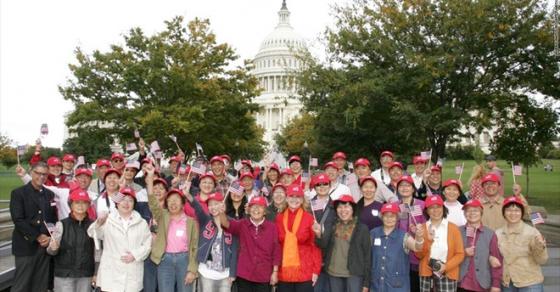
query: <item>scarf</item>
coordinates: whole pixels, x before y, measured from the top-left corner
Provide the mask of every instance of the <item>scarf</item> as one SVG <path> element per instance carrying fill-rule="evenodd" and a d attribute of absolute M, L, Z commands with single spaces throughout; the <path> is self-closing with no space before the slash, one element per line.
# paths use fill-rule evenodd
<path fill-rule="evenodd" d="M 283 225 L 285 232 L 285 237 L 284 241 L 283 250 L 281 272 L 284 278 L 291 279 L 299 277 L 301 273 L 301 269 L 298 246 L 298 241 L 296 235 L 303 217 L 303 211 L 300 207 L 297 212 L 294 221 L 292 231 L 288 231 L 288 223 L 289 209 L 286 209 L 283 214 Z"/>

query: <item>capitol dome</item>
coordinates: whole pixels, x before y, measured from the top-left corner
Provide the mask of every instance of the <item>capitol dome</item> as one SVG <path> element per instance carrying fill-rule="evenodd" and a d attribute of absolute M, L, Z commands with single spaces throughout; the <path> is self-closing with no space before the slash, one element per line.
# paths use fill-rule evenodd
<path fill-rule="evenodd" d="M 261 106 L 256 116 L 257 123 L 265 129 L 264 139 L 270 146 L 274 145 L 274 136 L 293 118 L 299 115 L 302 105 L 297 95 L 298 86 L 293 75 L 302 68 L 302 62 L 296 55 L 306 48 L 306 42 L 291 26 L 289 20 L 290 13 L 284 0 L 278 13 L 279 19 L 278 24 L 270 34 L 265 37 L 261 44 L 258 52 L 253 60 L 253 69 L 251 73 L 258 79 L 261 90 L 261 95 L 255 98 L 254 102 Z"/>

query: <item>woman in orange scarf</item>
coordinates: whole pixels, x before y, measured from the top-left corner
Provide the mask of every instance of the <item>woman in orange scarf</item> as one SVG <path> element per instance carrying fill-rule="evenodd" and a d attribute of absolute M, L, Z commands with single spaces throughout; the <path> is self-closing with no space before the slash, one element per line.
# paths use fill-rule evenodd
<path fill-rule="evenodd" d="M 302 188 L 298 185 L 290 185 L 287 189 L 287 198 L 288 208 L 276 217 L 276 222 L 279 234 L 279 240 L 282 247 L 282 260 L 278 276 L 279 281 L 277 291 L 280 292 L 313 292 L 313 288 L 320 272 L 321 268 L 321 252 L 315 243 L 315 236 L 312 227 L 314 223 L 314 219 L 312 215 L 304 210 L 304 193 Z"/>

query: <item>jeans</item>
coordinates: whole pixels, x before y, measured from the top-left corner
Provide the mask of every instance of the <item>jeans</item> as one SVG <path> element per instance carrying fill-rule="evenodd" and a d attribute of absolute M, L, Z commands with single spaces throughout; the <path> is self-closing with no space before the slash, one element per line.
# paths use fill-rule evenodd
<path fill-rule="evenodd" d="M 185 285 L 184 280 L 187 274 L 187 270 L 189 257 L 187 252 L 182 253 L 164 253 L 161 261 L 157 269 L 158 291 L 193 292 L 193 284 Z"/>
<path fill-rule="evenodd" d="M 337 277 L 329 275 L 330 287 L 332 291 L 343 292 L 358 292 L 362 291 L 362 281 L 363 281 L 362 277 L 355 276 L 345 277 Z"/>
<path fill-rule="evenodd" d="M 143 292 L 156 292 L 158 284 L 157 279 L 157 271 L 158 269 L 156 264 L 148 257 L 144 262 L 143 288 Z"/>
<path fill-rule="evenodd" d="M 201 291 L 208 292 L 227 292 L 231 291 L 231 286 L 229 282 L 229 278 L 227 278 L 220 280 L 214 280 L 206 278 L 205 277 L 201 275 L 199 278 L 200 283 Z"/>
<path fill-rule="evenodd" d="M 54 277 L 54 290 L 58 292 L 91 292 L 91 277 L 74 278 L 66 277 Z"/>
<path fill-rule="evenodd" d="M 542 292 L 544 291 L 544 287 L 542 283 L 532 285 L 524 287 L 515 287 L 512 282 L 510 282 L 509 287 L 504 287 L 502 284 L 501 290 L 502 288 L 502 292 Z"/>
<path fill-rule="evenodd" d="M 330 290 L 329 275 L 325 272 L 321 272 L 314 287 L 314 292 L 330 292 Z"/>

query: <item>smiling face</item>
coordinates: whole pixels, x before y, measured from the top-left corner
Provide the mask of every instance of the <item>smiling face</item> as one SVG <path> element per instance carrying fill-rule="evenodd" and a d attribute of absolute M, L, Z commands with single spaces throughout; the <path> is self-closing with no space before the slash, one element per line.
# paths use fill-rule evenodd
<path fill-rule="evenodd" d="M 124 169 L 125 163 L 124 159 L 118 158 L 116 158 L 111 160 L 111 165 L 112 163 L 113 168 L 120 170 L 122 170 L 123 167 Z"/>
<path fill-rule="evenodd" d="M 343 202 L 339 203 L 336 209 L 338 217 L 341 221 L 346 222 L 350 221 L 353 217 L 353 209 L 351 203 L 341 203 Z"/>
<path fill-rule="evenodd" d="M 428 178 L 429 182 L 433 185 L 439 185 L 441 182 L 441 172 L 437 171 L 432 171 Z"/>
<path fill-rule="evenodd" d="M 444 193 L 446 200 L 447 201 L 452 202 L 456 202 L 460 194 L 459 188 L 457 186 L 453 185 L 449 185 L 444 189 Z"/>
<path fill-rule="evenodd" d="M 507 222 L 511 224 L 519 223 L 522 219 L 523 213 L 522 209 L 516 204 L 510 204 L 505 208 L 504 213 L 504 217 Z"/>
<path fill-rule="evenodd" d="M 424 171 L 426 167 L 426 163 L 424 162 L 418 162 L 414 164 L 415 173 L 420 174 Z"/>
<path fill-rule="evenodd" d="M 108 174 L 105 178 L 105 184 L 107 191 L 113 192 L 118 191 L 119 185 L 119 178 L 118 174 L 113 172 L 113 173 Z"/>
<path fill-rule="evenodd" d="M 184 211 L 183 210 L 184 205 L 182 200 L 180 194 L 176 193 L 171 193 L 166 199 L 167 208 L 170 214 L 173 215 L 177 215 Z"/>
<path fill-rule="evenodd" d="M 71 160 L 66 160 L 62 162 L 62 168 L 66 171 L 72 171 L 75 163 Z"/>
<path fill-rule="evenodd" d="M 293 175 L 285 174 L 281 176 L 280 181 L 283 185 L 287 186 L 292 184 L 294 180 L 295 180 Z"/>
<path fill-rule="evenodd" d="M 497 196 L 499 188 L 499 184 L 495 182 L 491 181 L 490 181 L 483 183 L 483 188 L 486 196 L 491 197 Z"/>
<path fill-rule="evenodd" d="M 338 170 L 336 168 L 332 167 L 328 167 L 325 169 L 325 173 L 329 178 L 331 182 L 334 182 L 338 177 Z"/>
<path fill-rule="evenodd" d="M 61 174 L 62 170 L 62 166 L 60 165 L 51 165 L 53 166 L 48 166 L 49 173 L 55 176 L 59 176 Z"/>
<path fill-rule="evenodd" d="M 70 206 L 72 213 L 74 213 L 76 215 L 85 215 L 87 212 L 88 207 L 89 209 L 90 204 L 89 202 L 79 200 L 81 201 L 76 201 L 72 202 Z"/>
<path fill-rule="evenodd" d="M 393 161 L 393 159 L 392 157 L 388 155 L 385 155 L 380 158 L 380 162 L 383 168 L 388 168 Z"/>
<path fill-rule="evenodd" d="M 79 174 L 81 175 L 76 176 L 76 181 L 77 179 L 80 188 L 85 190 L 88 189 L 89 186 L 92 180 L 92 179 L 89 175 L 83 174 Z"/>
<path fill-rule="evenodd" d="M 240 183 L 244 188 L 247 191 L 251 191 L 253 188 L 253 179 L 250 177 L 247 176 L 243 178 Z"/>
<path fill-rule="evenodd" d="M 376 190 L 376 186 L 373 181 L 368 180 L 364 182 L 361 187 L 361 191 L 364 198 L 370 200 L 374 198 Z"/>
<path fill-rule="evenodd" d="M 134 208 L 134 198 L 130 196 L 126 195 L 122 200 L 122 201 L 117 204 L 117 209 L 119 213 L 120 214 L 126 216 L 130 215 L 132 212 Z"/>
<path fill-rule="evenodd" d="M 412 196 L 414 192 L 414 188 L 413 185 L 406 181 L 401 181 L 398 185 L 398 189 L 397 187 L 398 192 L 402 197 L 407 198 L 411 197 Z"/>
<path fill-rule="evenodd" d="M 153 186 L 153 190 L 154 194 L 158 200 L 158 201 L 162 201 L 164 198 L 167 191 L 162 183 L 159 183 Z"/>
<path fill-rule="evenodd" d="M 48 173 L 48 169 L 46 167 L 38 166 L 31 171 L 32 183 L 36 188 L 38 188 L 42 186 L 45 182 L 47 178 Z"/>
<path fill-rule="evenodd" d="M 334 160 L 334 162 L 336 165 L 338 169 L 344 169 L 344 168 L 346 164 L 346 160 L 340 157 Z"/>
<path fill-rule="evenodd" d="M 214 161 L 213 163 L 212 161 L 211 167 L 212 173 L 217 176 L 220 177 L 224 174 L 225 166 L 223 162 L 218 161 Z"/>
<path fill-rule="evenodd" d="M 301 173 L 302 171 L 302 166 L 300 162 L 298 161 L 292 161 L 289 165 L 290 169 L 297 175 Z"/>
<path fill-rule="evenodd" d="M 383 225 L 388 228 L 393 228 L 396 226 L 397 220 L 397 214 L 390 212 L 384 212 L 382 216 Z"/>
<path fill-rule="evenodd" d="M 258 205 L 254 204 L 256 205 L 251 205 L 249 208 L 249 214 L 252 220 L 258 222 L 259 222 L 264 218 L 265 214 L 265 207 L 263 206 Z"/>
<path fill-rule="evenodd" d="M 303 197 L 293 196 L 288 196 L 287 199 L 288 207 L 293 210 L 295 210 L 301 207 L 303 202 Z"/>
<path fill-rule="evenodd" d="M 360 178 L 368 175 L 371 174 L 371 171 L 369 167 L 365 165 L 360 165 L 356 167 L 355 170 L 356 175 Z"/>
<path fill-rule="evenodd" d="M 278 171 L 272 169 L 268 171 L 267 175 L 267 179 L 272 182 L 276 182 L 278 179 L 279 175 Z"/>
<path fill-rule="evenodd" d="M 468 223 L 471 224 L 478 224 L 480 221 L 481 223 L 482 213 L 482 208 L 478 207 L 466 207 L 464 211 L 465 217 Z"/>
<path fill-rule="evenodd" d="M 224 208 L 224 203 L 220 201 L 214 200 L 209 200 L 208 202 L 208 206 L 209 214 L 214 217 L 218 216 L 223 208 Z"/>
<path fill-rule="evenodd" d="M 434 221 L 438 221 L 443 219 L 443 212 L 444 214 L 443 206 L 437 205 L 433 205 L 428 208 L 427 209 L 427 214 L 429 215 L 430 219 Z"/>
<path fill-rule="evenodd" d="M 123 175 L 126 180 L 129 181 L 133 180 L 136 175 L 137 171 L 135 168 L 131 167 L 126 167 L 124 170 L 124 171 Z"/>
<path fill-rule="evenodd" d="M 315 184 L 314 188 L 317 194 L 317 195 L 322 196 L 328 195 L 328 194 L 330 190 L 330 183 L 326 183 L 323 182 Z"/>
<path fill-rule="evenodd" d="M 286 195 L 284 189 L 283 189 L 279 187 L 275 189 L 272 195 L 272 199 L 274 203 L 276 206 L 280 206 L 282 204 L 286 201 Z"/>
<path fill-rule="evenodd" d="M 231 195 L 232 202 L 238 203 L 242 202 L 244 195 L 245 197 L 245 192 L 241 192 L 240 194 L 232 192 L 230 192 L 230 197 Z"/>
<path fill-rule="evenodd" d="M 215 187 L 214 181 L 213 179 L 209 177 L 205 177 L 200 181 L 199 185 L 201 193 L 206 194 L 208 194 L 212 193 Z"/>
<path fill-rule="evenodd" d="M 389 169 L 389 172 L 391 180 L 395 182 L 397 181 L 402 177 L 403 171 L 400 167 L 393 167 Z"/>

